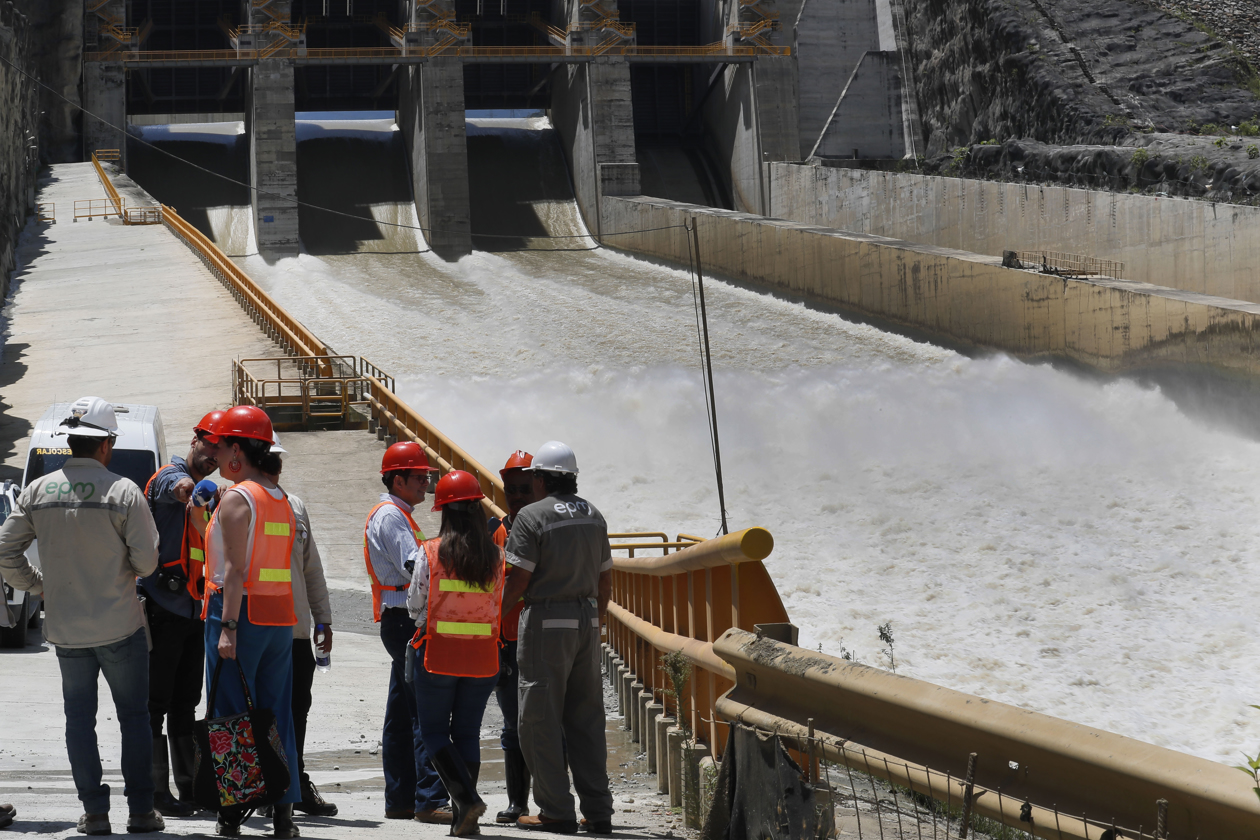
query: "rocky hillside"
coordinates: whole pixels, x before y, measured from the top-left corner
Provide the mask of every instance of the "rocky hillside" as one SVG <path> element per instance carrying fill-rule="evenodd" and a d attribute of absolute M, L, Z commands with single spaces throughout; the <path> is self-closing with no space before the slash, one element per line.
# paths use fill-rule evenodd
<path fill-rule="evenodd" d="M 4 60 L 0 65 L 0 173 L 4 173 L 0 180 L 0 301 L 7 297 L 9 277 L 15 266 L 14 255 L 17 239 L 33 207 L 35 179 L 39 163 L 39 152 L 37 127 L 38 99 L 34 83 L 9 65 L 15 65 L 29 73 L 33 71 L 32 50 L 32 30 L 25 16 L 16 10 L 10 1 L 0 4 L 0 55 Z"/>
<path fill-rule="evenodd" d="M 907 14 L 930 171 L 1039 180 L 1125 190 L 1137 189 L 1196 195 L 1260 197 L 1260 164 L 1247 154 L 1260 125 L 1260 80 L 1240 49 L 1213 35 L 1211 27 L 1185 15 L 1177 16 L 1138 0 L 909 0 Z M 1171 6 L 1215 7 L 1222 19 L 1248 21 L 1260 11 L 1260 0 L 1153 0 Z M 1248 29 L 1237 42 L 1244 46 L 1260 36 Z"/>

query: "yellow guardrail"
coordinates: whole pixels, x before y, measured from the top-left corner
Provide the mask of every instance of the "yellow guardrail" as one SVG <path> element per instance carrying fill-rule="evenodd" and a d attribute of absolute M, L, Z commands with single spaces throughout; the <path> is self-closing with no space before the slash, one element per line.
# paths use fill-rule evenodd
<path fill-rule="evenodd" d="M 122 160 L 120 150 L 116 149 L 104 149 L 94 151 L 91 156 L 92 163 L 105 190 L 115 215 L 122 216 L 124 203 L 103 168 L 102 161 L 115 162 Z M 78 218 L 77 211 L 79 202 L 76 201 L 76 218 Z"/>
<path fill-rule="evenodd" d="M 651 46 L 620 44 L 610 48 L 605 46 L 511 46 L 499 47 L 462 45 L 458 46 L 441 45 L 409 47 L 405 56 L 419 57 L 453 57 L 473 60 L 517 57 L 543 60 L 568 56 L 593 57 L 600 55 L 618 55 L 628 57 L 705 57 L 724 55 L 734 57 L 791 56 L 791 47 L 766 45 L 728 45 L 718 42 L 699 46 Z M 328 48 L 298 48 L 273 46 L 263 50 L 113 51 L 84 53 L 85 62 L 118 61 L 131 64 L 159 62 L 236 62 L 272 58 L 302 59 L 308 61 L 360 58 L 401 58 L 405 55 L 399 47 Z"/>

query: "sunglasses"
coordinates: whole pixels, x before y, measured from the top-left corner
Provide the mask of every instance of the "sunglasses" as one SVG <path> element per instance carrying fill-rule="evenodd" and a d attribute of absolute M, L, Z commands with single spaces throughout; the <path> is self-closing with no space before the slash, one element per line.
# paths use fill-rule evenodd
<path fill-rule="evenodd" d="M 532 483 L 527 483 L 523 484 L 504 484 L 504 492 L 508 494 L 526 494 L 532 491 L 533 488 Z"/>

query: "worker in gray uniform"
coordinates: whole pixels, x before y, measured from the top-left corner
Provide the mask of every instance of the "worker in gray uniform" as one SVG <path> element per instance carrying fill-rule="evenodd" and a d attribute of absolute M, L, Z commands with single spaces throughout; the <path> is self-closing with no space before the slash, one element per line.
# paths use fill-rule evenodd
<path fill-rule="evenodd" d="M 538 449 L 529 468 L 541 500 L 523 508 L 515 518 L 506 547 L 509 569 L 502 607 L 507 614 L 523 595 L 525 606 L 520 618 L 518 649 L 520 717 L 518 730 L 520 747 L 533 780 L 538 815 L 521 815 L 517 825 L 524 828 L 572 835 L 579 828 L 567 772 L 570 767 L 583 816 L 581 829 L 596 834 L 612 833 L 613 804 L 606 768 L 605 716 L 599 661 L 601 628 L 611 593 L 612 558 L 606 522 L 597 509 L 577 494 L 577 463 L 572 448 L 553 440 Z"/>

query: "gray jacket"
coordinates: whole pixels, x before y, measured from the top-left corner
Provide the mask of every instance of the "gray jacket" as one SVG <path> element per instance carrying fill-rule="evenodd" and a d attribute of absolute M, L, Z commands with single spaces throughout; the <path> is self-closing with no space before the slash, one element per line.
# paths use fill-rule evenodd
<path fill-rule="evenodd" d="M 312 534 L 309 516 L 302 500 L 289 493 L 287 497 L 294 514 L 297 526 L 291 557 L 292 585 L 297 624 L 293 628 L 294 639 L 311 639 L 312 622 L 331 625 L 332 617 L 328 592 L 320 555 Z"/>
<path fill-rule="evenodd" d="M 13 587 L 43 594 L 46 614 L 45 637 L 56 646 L 75 648 L 103 646 L 129 638 L 143 625 L 143 612 L 136 594 L 136 578 L 151 575 L 158 563 L 158 534 L 141 489 L 130 479 L 111 473 L 94 458 L 70 458 L 62 470 L 32 481 L 19 496 L 14 510 L 0 528 L 0 572 Z M 38 538 L 41 571 L 32 567 L 24 555 L 25 550 Z"/>

